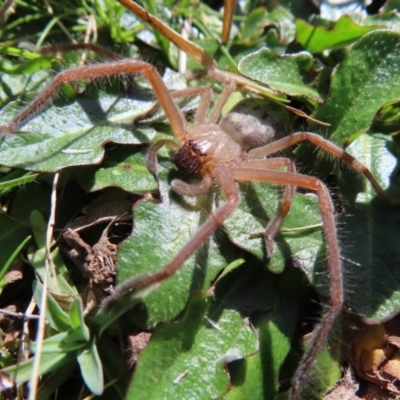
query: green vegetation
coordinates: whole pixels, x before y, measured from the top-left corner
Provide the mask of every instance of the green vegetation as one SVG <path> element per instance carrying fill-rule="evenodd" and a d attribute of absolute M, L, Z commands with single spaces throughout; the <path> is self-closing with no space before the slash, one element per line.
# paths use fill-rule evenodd
<path fill-rule="evenodd" d="M 274 185 L 241 183 L 242 204 L 224 225 L 174 276 L 159 285 L 121 301 L 111 312 L 86 313 L 87 278 L 54 244 L 56 239 L 66 248 L 60 232 L 78 216 L 84 217 L 82 236 L 93 247 L 115 215 L 123 229 L 108 234 L 120 243 L 116 263 L 118 282 L 161 269 L 185 244 L 220 200 L 217 193 L 184 199 L 172 191 L 170 181 L 179 175 L 167 150 L 159 151 L 158 180 L 145 168 L 149 143 L 174 136 L 161 111 L 148 121 L 132 124 L 134 119 L 151 109 L 155 102 L 145 79 L 131 77 L 64 85 L 56 99 L 14 135 L 0 136 L 0 270 L 1 284 L 0 309 L 14 304 L 23 313 L 33 297 L 47 320 L 38 375 L 44 374 L 38 389 L 38 399 L 46 399 L 60 387 L 61 397 L 76 398 L 84 382 L 90 392 L 105 398 L 154 399 L 190 398 L 259 399 L 285 398 L 302 353 L 299 341 L 311 328 L 328 298 L 329 283 L 317 196 L 300 190 L 276 238 L 274 258 L 266 261 L 262 231 L 279 208 L 282 191 Z M 203 47 L 216 61 L 220 70 L 236 71 L 265 88 L 265 107 L 289 105 L 330 126 L 290 114 L 281 123 L 289 133 L 304 130 L 315 132 L 344 147 L 367 167 L 390 196 L 400 200 L 400 184 L 397 176 L 400 120 L 400 20 L 395 1 L 389 1 L 379 14 L 343 16 L 335 22 L 317 18 L 318 9 L 302 7 L 301 2 L 247 1 L 243 14 L 235 16 L 230 42 L 223 47 L 219 41 L 223 16 L 205 4 L 192 1 L 146 1 L 145 8 L 178 32 L 186 18 L 192 22 L 188 38 Z M 223 85 L 203 76 L 189 79 L 177 73 L 178 49 L 113 0 L 81 0 L 48 6 L 42 1 L 17 1 L 15 11 L 0 28 L 0 125 L 6 124 L 60 71 L 84 63 L 108 61 L 103 56 L 81 51 L 39 55 L 32 47 L 19 47 L 22 41 L 38 46 L 93 41 L 125 57 L 145 60 L 157 66 L 170 90 L 201 85 L 213 87 L 215 99 Z M 369 322 L 379 323 L 400 311 L 400 247 L 397 243 L 400 209 L 386 206 L 363 177 L 309 145 L 300 145 L 287 152 L 301 172 L 316 176 L 329 184 L 337 211 L 336 217 L 342 249 L 347 311 Z M 320 398 L 342 376 L 337 340 L 322 353 L 305 398 Z M 21 329 L 17 323 L 10 333 L 13 339 L 0 341 L 1 365 L 19 384 L 31 379 L 34 358 L 16 363 Z M 41 309 L 46 270 L 46 229 L 51 212 L 56 216 L 51 258 L 47 265 L 56 271 L 47 279 L 47 310 Z M 238 88 L 228 103 L 232 106 L 239 100 L 258 96 Z M 22 270 L 22 279 L 11 284 L 7 272 L 11 265 Z M 138 355 L 140 334 L 152 332 L 149 344 Z M 137 361 L 133 377 L 127 361 L 126 343 L 132 343 L 130 363 Z M 197 99 L 190 99 L 181 105 L 189 115 L 197 105 Z M 188 70 L 199 71 L 202 66 L 188 59 Z M 51 204 L 52 191 L 58 196 L 55 207 Z M 51 190 L 57 172 L 57 191 Z M 93 223 L 103 217 L 103 225 Z M 30 342 L 33 354 L 37 344 Z"/>

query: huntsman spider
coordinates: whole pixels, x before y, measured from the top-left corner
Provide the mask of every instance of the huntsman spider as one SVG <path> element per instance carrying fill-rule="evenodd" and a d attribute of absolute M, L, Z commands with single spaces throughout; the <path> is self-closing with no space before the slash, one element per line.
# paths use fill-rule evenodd
<path fill-rule="evenodd" d="M 224 119 L 218 123 L 222 108 L 234 90 L 236 84 L 225 74 L 217 69 L 208 70 L 207 75 L 221 82 L 225 87 L 209 114 L 212 91 L 207 87 L 198 87 L 170 93 L 155 67 L 144 61 L 120 60 L 112 62 L 80 67 L 61 72 L 27 107 L 6 125 L 0 127 L 0 135 L 10 134 L 16 131 L 41 110 L 51 99 L 63 83 L 115 75 L 134 74 L 143 75 L 151 85 L 175 135 L 175 140 L 161 140 L 151 147 L 148 157 L 148 167 L 155 173 L 157 160 L 156 153 L 164 145 L 175 152 L 174 161 L 178 169 L 186 176 L 198 174 L 203 178 L 199 183 L 189 183 L 184 180 L 173 180 L 172 187 L 178 194 L 193 196 L 206 193 L 215 183 L 225 195 L 226 201 L 209 216 L 189 241 L 168 264 L 157 272 L 134 278 L 121 284 L 103 304 L 106 309 L 110 307 L 123 296 L 130 294 L 171 277 L 192 254 L 229 218 L 240 202 L 240 195 L 236 182 L 257 181 L 284 185 L 282 206 L 279 213 L 266 226 L 264 236 L 267 256 L 272 257 L 273 241 L 282 221 L 289 212 L 296 187 L 314 191 L 318 199 L 326 246 L 326 256 L 330 278 L 329 306 L 315 327 L 311 340 L 293 379 L 292 398 L 300 398 L 310 370 L 318 352 L 325 342 L 342 308 L 343 302 L 343 286 L 340 251 L 331 196 L 325 184 L 315 177 L 297 173 L 293 163 L 289 158 L 268 157 L 300 142 L 307 141 L 345 162 L 368 179 L 381 198 L 390 203 L 391 201 L 366 167 L 339 147 L 318 135 L 310 132 L 299 132 L 277 139 L 271 135 L 266 141 L 253 134 L 243 138 L 233 137 L 224 129 L 228 121 Z M 200 95 L 200 103 L 190 126 L 175 101 L 177 97 Z"/>

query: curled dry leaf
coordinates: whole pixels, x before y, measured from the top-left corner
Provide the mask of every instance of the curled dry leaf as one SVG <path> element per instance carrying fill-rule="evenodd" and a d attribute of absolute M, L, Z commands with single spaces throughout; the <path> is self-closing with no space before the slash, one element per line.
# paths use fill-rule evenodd
<path fill-rule="evenodd" d="M 92 247 L 85 242 L 76 231 L 69 228 L 64 232 L 63 236 L 66 242 L 71 249 L 68 253 L 69 258 L 73 261 L 75 265 L 82 269 L 83 273 L 89 277 L 88 298 L 91 298 L 90 292 L 93 292 L 95 299 L 99 302 L 112 293 L 115 285 L 115 264 L 117 256 L 118 245 L 112 244 L 108 239 L 109 226 L 103 232 L 98 242 Z"/>
<path fill-rule="evenodd" d="M 375 383 L 384 388 L 393 394 L 400 394 L 400 330 L 400 316 L 397 316 L 386 323 L 378 325 L 365 327 L 357 336 L 353 343 L 352 361 L 356 368 L 357 373 L 361 378 Z"/>

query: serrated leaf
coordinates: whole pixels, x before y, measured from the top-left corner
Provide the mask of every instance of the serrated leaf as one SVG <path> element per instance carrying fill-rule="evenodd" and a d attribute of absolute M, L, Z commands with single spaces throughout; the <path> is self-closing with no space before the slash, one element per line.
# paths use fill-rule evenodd
<path fill-rule="evenodd" d="M 344 144 L 350 135 L 366 131 L 370 126 L 374 117 L 381 107 L 386 103 L 400 98 L 400 37 L 399 33 L 387 31 L 375 31 L 366 35 L 349 47 L 344 59 L 335 70 L 332 77 L 331 94 L 327 102 L 323 105 L 313 114 L 314 118 L 332 124 L 328 129 L 330 137 L 335 143 Z"/>
<path fill-rule="evenodd" d="M 312 56 L 306 52 L 302 52 L 295 54 L 283 55 L 279 55 L 266 48 L 264 48 L 241 59 L 238 66 L 239 72 L 249 78 L 262 83 L 275 90 L 288 95 L 295 96 L 302 96 L 310 98 L 314 100 L 320 101 L 322 96 L 313 86 L 313 82 L 316 77 L 316 73 L 313 68 L 314 60 Z"/>
<path fill-rule="evenodd" d="M 376 30 L 379 26 L 362 26 L 353 21 L 348 15 L 343 15 L 340 19 L 333 24 L 333 26 L 328 27 L 314 26 L 302 20 L 298 19 L 296 21 L 296 40 L 308 51 L 312 53 L 319 53 L 325 50 L 339 47 L 343 47 L 354 42 L 370 31 Z"/>

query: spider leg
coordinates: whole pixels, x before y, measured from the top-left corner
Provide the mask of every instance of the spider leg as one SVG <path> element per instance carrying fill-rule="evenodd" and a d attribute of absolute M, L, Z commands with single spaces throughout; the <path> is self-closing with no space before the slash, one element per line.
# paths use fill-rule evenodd
<path fill-rule="evenodd" d="M 186 97 L 199 95 L 201 97 L 199 105 L 194 118 L 194 123 L 196 124 L 204 122 L 209 105 L 211 101 L 212 90 L 209 87 L 202 86 L 194 88 L 189 88 L 169 93 L 175 99 L 182 97 Z M 136 122 L 149 118 L 157 112 L 161 105 L 157 102 L 150 110 L 135 118 L 134 122 Z"/>
<path fill-rule="evenodd" d="M 334 209 L 328 189 L 320 180 L 314 177 L 296 173 L 266 170 L 254 168 L 240 167 L 231 171 L 231 175 L 235 180 L 242 181 L 256 180 L 270 183 L 274 183 L 301 187 L 315 191 L 318 197 L 324 232 L 326 245 L 326 250 L 329 269 L 330 281 L 330 306 L 327 312 L 323 315 L 321 320 L 316 326 L 314 330 L 309 344 L 303 355 L 302 359 L 293 379 L 292 396 L 293 399 L 300 399 L 302 390 L 306 383 L 309 371 L 312 366 L 319 351 L 324 344 L 341 310 L 343 303 L 343 285 L 342 272 L 339 247 L 334 216 Z"/>
<path fill-rule="evenodd" d="M 146 165 L 148 169 L 153 175 L 156 179 L 157 177 L 157 151 L 163 147 L 164 146 L 166 146 L 175 151 L 177 151 L 178 150 L 180 146 L 178 144 L 171 140 L 160 140 L 150 147 L 149 151 L 146 156 Z"/>
<path fill-rule="evenodd" d="M 285 185 L 285 188 L 281 208 L 279 212 L 267 225 L 264 235 L 265 244 L 268 258 L 272 257 L 274 252 L 273 247 L 274 242 L 273 241 L 280 226 L 284 218 L 286 217 L 290 210 L 295 190 L 295 186 L 291 185 Z M 291 173 L 295 173 L 296 171 L 294 163 L 289 158 L 268 158 L 270 159 L 254 160 L 248 160 L 243 166 L 262 169 L 273 169 L 284 168 Z"/>
<path fill-rule="evenodd" d="M 213 182 L 211 177 L 209 174 L 205 174 L 200 182 L 196 183 L 188 183 L 179 179 L 175 179 L 170 183 L 174 191 L 181 195 L 196 196 L 205 193 L 211 189 Z"/>
<path fill-rule="evenodd" d="M 240 196 L 239 191 L 235 182 L 230 175 L 226 167 L 222 165 L 218 165 L 213 172 L 213 176 L 225 194 L 227 198 L 226 202 L 214 211 L 200 227 L 193 237 L 163 269 L 153 274 L 139 276 L 127 281 L 116 287 L 114 293 L 105 300 L 102 305 L 103 309 L 108 310 L 117 303 L 120 298 L 124 296 L 143 289 L 171 277 L 181 266 L 204 242 L 232 213 L 236 208 L 240 201 Z"/>
<path fill-rule="evenodd" d="M 378 194 L 384 201 L 390 205 L 399 206 L 400 202 L 389 197 L 373 176 L 369 169 L 343 149 L 317 134 L 309 132 L 297 132 L 258 148 L 253 149 L 249 151 L 249 159 L 258 159 L 277 152 L 289 147 L 302 141 L 308 141 L 312 143 L 316 146 L 323 149 L 329 153 L 349 164 L 352 168 L 361 173 L 367 178 Z"/>
<path fill-rule="evenodd" d="M 126 74 L 140 74 L 145 76 L 151 85 L 166 115 L 177 138 L 184 144 L 186 137 L 187 125 L 182 112 L 175 103 L 156 68 L 146 62 L 131 60 L 121 60 L 119 61 L 80 67 L 64 71 L 58 74 L 48 86 L 19 114 L 8 124 L 0 127 L 0 134 L 6 134 L 14 132 L 26 123 L 45 107 L 58 90 L 63 83 L 73 82 L 83 79 L 95 79 L 95 78 Z"/>
<path fill-rule="evenodd" d="M 207 71 L 207 75 L 225 84 L 225 86 L 223 90 L 213 108 L 208 119 L 207 123 L 217 123 L 221 113 L 223 107 L 226 103 L 230 96 L 236 88 L 236 85 L 232 78 L 225 73 L 216 69 L 210 69 Z"/>

